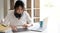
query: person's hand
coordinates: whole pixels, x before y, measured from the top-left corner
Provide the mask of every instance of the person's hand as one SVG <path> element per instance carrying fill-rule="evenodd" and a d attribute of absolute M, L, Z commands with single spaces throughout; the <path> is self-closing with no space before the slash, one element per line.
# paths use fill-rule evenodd
<path fill-rule="evenodd" d="M 17 27 L 15 26 L 11 26 L 12 30 L 17 31 Z"/>
<path fill-rule="evenodd" d="M 21 27 L 26 28 L 29 26 L 26 24 L 25 24 Z"/>
<path fill-rule="evenodd" d="M 33 26 L 33 24 L 25 24 L 24 23 L 23 28 L 27 28 L 28 27 Z"/>

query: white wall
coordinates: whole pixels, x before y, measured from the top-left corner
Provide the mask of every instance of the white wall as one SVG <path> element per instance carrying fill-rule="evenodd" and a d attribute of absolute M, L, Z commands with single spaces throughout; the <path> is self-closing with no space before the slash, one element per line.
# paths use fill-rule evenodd
<path fill-rule="evenodd" d="M 10 0 L 0 0 L 0 19 L 3 19 L 5 15 L 6 15 L 10 8 Z"/>
<path fill-rule="evenodd" d="M 4 0 L 0 0 L 0 19 L 4 18 Z"/>
<path fill-rule="evenodd" d="M 48 17 L 48 21 L 47 28 L 47 33 L 60 33 L 60 0 L 40 0 L 40 11 L 41 13 L 40 14 L 41 20 L 45 18 L 46 17 Z"/>

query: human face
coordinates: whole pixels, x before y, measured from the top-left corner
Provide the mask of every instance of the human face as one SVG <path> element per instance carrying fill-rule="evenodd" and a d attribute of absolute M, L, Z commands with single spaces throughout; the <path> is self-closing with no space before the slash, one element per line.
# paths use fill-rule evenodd
<path fill-rule="evenodd" d="M 16 13 L 21 14 L 23 13 L 24 9 L 20 6 L 16 8 Z"/>

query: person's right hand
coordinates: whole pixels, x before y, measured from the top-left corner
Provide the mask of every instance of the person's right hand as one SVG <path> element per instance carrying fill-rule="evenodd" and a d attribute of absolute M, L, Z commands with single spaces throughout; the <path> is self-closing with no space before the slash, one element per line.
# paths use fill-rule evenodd
<path fill-rule="evenodd" d="M 15 26 L 11 26 L 12 30 L 17 31 L 17 27 Z"/>

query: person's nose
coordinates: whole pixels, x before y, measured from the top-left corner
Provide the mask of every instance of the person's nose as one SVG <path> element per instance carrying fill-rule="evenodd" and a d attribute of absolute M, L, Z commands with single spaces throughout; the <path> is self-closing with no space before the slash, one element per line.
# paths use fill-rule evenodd
<path fill-rule="evenodd" d="M 18 11 L 21 12 L 21 10 Z"/>

